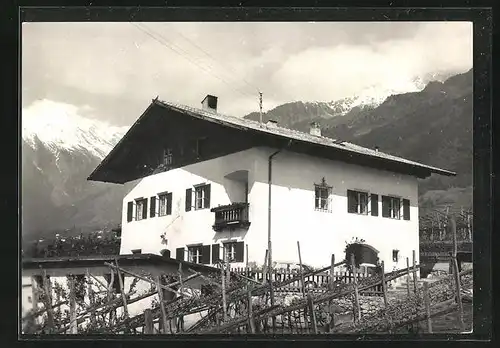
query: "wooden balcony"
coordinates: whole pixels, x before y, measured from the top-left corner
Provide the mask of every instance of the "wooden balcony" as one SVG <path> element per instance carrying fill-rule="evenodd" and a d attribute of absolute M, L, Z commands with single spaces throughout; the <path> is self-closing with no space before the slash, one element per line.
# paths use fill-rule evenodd
<path fill-rule="evenodd" d="M 250 224 L 248 211 L 249 207 L 249 203 L 233 203 L 233 204 L 212 208 L 211 211 L 215 213 L 215 222 L 212 228 L 216 231 L 221 231 L 226 229 L 243 228 L 247 228 Z"/>

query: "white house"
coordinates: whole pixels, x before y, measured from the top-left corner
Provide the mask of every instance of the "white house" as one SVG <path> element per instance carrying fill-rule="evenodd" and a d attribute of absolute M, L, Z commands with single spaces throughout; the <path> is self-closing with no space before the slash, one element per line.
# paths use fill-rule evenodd
<path fill-rule="evenodd" d="M 327 266 L 333 253 L 338 260 L 343 259 L 345 244 L 357 236 L 379 251 L 379 259 L 385 261 L 386 269 L 406 267 L 406 257 L 411 258 L 415 249 L 418 263 L 419 238 L 418 223 L 418 178 L 425 178 L 432 174 L 451 175 L 455 173 L 393 156 L 379 151 L 324 137 L 316 124 L 312 124 L 310 134 L 281 127 L 274 122 L 262 123 L 217 113 L 217 98 L 209 95 L 203 100 L 201 109 L 161 101 L 155 99 L 122 139 L 90 176 L 89 180 L 122 184 L 139 179 L 138 184 L 123 199 L 122 237 L 121 254 L 136 252 L 159 254 L 164 248 L 170 250 L 173 257 L 195 263 L 212 264 L 225 257 L 225 249 L 237 268 L 249 262 L 263 263 L 270 239 L 272 243 L 272 261 L 298 261 L 297 241 L 300 241 L 302 262 L 314 266 Z"/>

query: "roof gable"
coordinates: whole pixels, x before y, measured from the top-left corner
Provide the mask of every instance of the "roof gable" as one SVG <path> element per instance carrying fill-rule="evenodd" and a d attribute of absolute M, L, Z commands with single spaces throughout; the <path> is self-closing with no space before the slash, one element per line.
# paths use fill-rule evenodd
<path fill-rule="evenodd" d="M 169 169 L 175 168 L 236 152 L 256 146 L 283 147 L 287 146 L 289 150 L 315 156 L 352 163 L 425 178 L 433 173 L 450 176 L 456 175 L 455 173 L 349 143 L 273 125 L 268 125 L 255 121 L 222 114 L 155 99 L 133 126 L 89 177 L 89 180 L 123 183 L 153 174 L 156 169 L 159 156 L 165 147 L 177 148 L 179 161 Z M 204 156 L 189 153 L 197 140 L 209 138 Z"/>

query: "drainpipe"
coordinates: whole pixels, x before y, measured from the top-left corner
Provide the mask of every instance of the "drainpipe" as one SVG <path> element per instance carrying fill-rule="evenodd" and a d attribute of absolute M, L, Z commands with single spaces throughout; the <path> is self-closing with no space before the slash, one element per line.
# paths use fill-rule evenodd
<path fill-rule="evenodd" d="M 287 145 L 271 154 L 268 159 L 268 270 L 270 282 L 271 307 L 274 304 L 274 292 L 271 280 L 272 268 L 272 256 L 271 235 L 271 208 L 272 198 L 271 194 L 272 190 L 272 160 L 274 156 L 275 156 L 291 145 L 292 141 L 290 139 Z M 276 320 L 273 316 L 273 322 Z"/>

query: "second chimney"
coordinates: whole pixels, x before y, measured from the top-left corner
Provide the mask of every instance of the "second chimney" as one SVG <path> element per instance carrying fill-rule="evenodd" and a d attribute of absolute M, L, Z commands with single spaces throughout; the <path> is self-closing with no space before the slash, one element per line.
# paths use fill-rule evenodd
<path fill-rule="evenodd" d="M 203 99 L 202 104 L 202 109 L 205 110 L 209 110 L 215 112 L 217 112 L 217 103 L 218 99 L 216 96 L 210 95 L 208 95 Z"/>
<path fill-rule="evenodd" d="M 321 136 L 321 129 L 319 123 L 315 122 L 311 122 L 310 127 L 310 132 L 308 132 L 312 135 L 319 136 Z"/>

